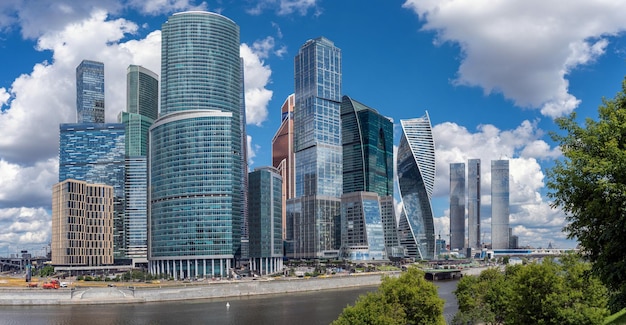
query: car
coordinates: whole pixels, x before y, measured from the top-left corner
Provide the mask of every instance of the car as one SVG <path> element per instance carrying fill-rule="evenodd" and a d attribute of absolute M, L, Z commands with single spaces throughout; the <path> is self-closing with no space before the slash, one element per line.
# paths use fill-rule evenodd
<path fill-rule="evenodd" d="M 69 287 L 68 286 L 68 283 L 66 282 L 60 282 L 60 287 L 65 288 Z"/>
<path fill-rule="evenodd" d="M 109 287 L 114 287 L 117 285 L 110 283 L 106 285 Z"/>

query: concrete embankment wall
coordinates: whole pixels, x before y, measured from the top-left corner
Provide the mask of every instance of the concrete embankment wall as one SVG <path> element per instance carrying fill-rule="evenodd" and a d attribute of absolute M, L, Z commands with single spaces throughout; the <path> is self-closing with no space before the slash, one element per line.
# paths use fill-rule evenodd
<path fill-rule="evenodd" d="M 214 283 L 209 285 L 197 286 L 189 286 L 185 288 L 177 287 L 148 288 L 135 291 L 135 298 L 142 299 L 147 302 L 154 301 L 161 301 L 214 298 L 232 297 L 287 293 L 307 291 L 326 290 L 373 285 L 378 285 L 381 281 L 381 274 L 374 275 L 364 275 L 324 278 L 310 278 L 250 281 L 238 281 L 230 283 Z"/>
<path fill-rule="evenodd" d="M 198 284 L 182 284 L 178 286 L 164 285 L 160 287 L 142 287 L 131 290 L 119 287 L 109 288 L 86 288 L 49 290 L 37 289 L 0 289 L 0 305 L 40 305 L 134 303 L 166 301 L 219 298 L 261 295 L 323 290 L 328 290 L 364 286 L 380 285 L 382 274 L 368 274 L 366 275 L 337 276 L 326 278 L 295 278 L 291 279 L 230 281 L 217 282 Z"/>

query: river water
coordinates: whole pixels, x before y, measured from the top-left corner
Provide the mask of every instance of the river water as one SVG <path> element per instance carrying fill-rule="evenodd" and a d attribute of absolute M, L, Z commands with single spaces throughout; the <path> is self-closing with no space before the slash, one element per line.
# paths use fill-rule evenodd
<path fill-rule="evenodd" d="M 73 305 L 51 306 L 0 306 L 0 324 L 17 325 L 26 324 L 41 325 L 72 325 L 77 324 L 96 325 L 191 324 L 278 325 L 282 324 L 311 325 L 327 325 L 338 317 L 345 306 L 354 304 L 359 295 L 376 290 L 377 286 L 275 295 L 187 301 L 137 304 Z M 439 287 L 439 294 L 445 301 L 444 314 L 449 321 L 456 311 L 457 305 L 453 294 L 457 281 L 443 281 L 434 283 Z"/>

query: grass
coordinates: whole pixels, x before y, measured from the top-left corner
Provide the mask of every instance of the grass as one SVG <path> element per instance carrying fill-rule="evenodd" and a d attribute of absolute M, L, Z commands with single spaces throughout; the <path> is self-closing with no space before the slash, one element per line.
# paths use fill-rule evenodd
<path fill-rule="evenodd" d="M 606 318 L 604 322 L 604 325 L 618 325 L 626 324 L 626 308 Z"/>

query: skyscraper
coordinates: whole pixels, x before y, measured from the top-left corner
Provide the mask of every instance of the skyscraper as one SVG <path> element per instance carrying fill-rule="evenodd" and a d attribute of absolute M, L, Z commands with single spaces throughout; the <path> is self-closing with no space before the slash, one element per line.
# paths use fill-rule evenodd
<path fill-rule="evenodd" d="M 465 163 L 451 163 L 450 168 L 450 248 L 452 250 L 456 249 L 460 250 L 464 248 L 465 238 Z"/>
<path fill-rule="evenodd" d="M 288 201 L 288 216 L 294 218 L 294 246 L 293 258 L 337 257 L 340 243 L 339 233 L 340 199 L 342 192 L 342 156 L 340 111 L 341 95 L 341 51 L 329 40 L 323 37 L 307 41 L 301 48 L 295 58 L 295 101 L 294 118 L 296 170 L 296 198 Z"/>
<path fill-rule="evenodd" d="M 104 63 L 88 60 L 83 60 L 76 69 L 76 77 L 77 95 L 76 99 L 77 113 L 77 123 L 105 123 L 105 104 L 104 71 Z"/>
<path fill-rule="evenodd" d="M 509 248 L 509 160 L 491 160 L 491 192 L 492 210 L 491 229 L 492 249 L 505 249 Z"/>
<path fill-rule="evenodd" d="M 148 256 L 150 271 L 154 273 L 166 273 L 177 278 L 226 276 L 240 250 L 243 213 L 243 181 L 242 122 L 242 66 L 239 54 L 239 26 L 231 20 L 217 13 L 193 11 L 173 14 L 162 27 L 162 42 L 161 115 L 150 129 L 149 169 L 149 219 Z"/>
<path fill-rule="evenodd" d="M 363 191 L 375 192 L 380 196 L 393 196 L 393 123 L 373 109 L 347 96 L 343 96 L 341 106 L 343 162 L 343 193 Z"/>
<path fill-rule="evenodd" d="M 147 263 L 147 160 L 149 129 L 158 116 L 158 76 L 153 72 L 143 67 L 131 64 L 127 69 L 127 100 L 126 111 L 119 114 L 118 120 L 125 125 L 126 135 L 125 148 L 125 167 L 126 171 L 125 182 L 125 193 L 126 205 L 124 219 L 126 256 L 136 262 Z"/>
<path fill-rule="evenodd" d="M 295 164 L 294 143 L 293 114 L 295 103 L 295 94 L 290 94 L 281 107 L 281 122 L 280 126 L 272 140 L 272 166 L 278 169 L 282 177 L 283 182 L 282 199 L 283 205 L 282 209 L 283 239 L 293 241 L 293 235 L 292 231 L 287 237 L 287 217 L 286 201 L 295 197 Z"/>
<path fill-rule="evenodd" d="M 283 266 L 282 211 L 282 178 L 276 169 L 272 167 L 265 167 L 263 168 L 258 168 L 249 174 L 249 185 L 248 190 L 249 210 L 250 269 L 261 274 L 269 274 L 281 271 Z"/>
<path fill-rule="evenodd" d="M 468 176 L 467 180 L 468 204 L 468 248 L 478 249 L 482 247 L 481 238 L 481 227 L 480 208 L 481 206 L 480 201 L 481 193 L 480 189 L 481 185 L 481 168 L 480 159 L 468 159 Z"/>
<path fill-rule="evenodd" d="M 397 166 L 398 182 L 402 204 L 402 209 L 398 227 L 400 244 L 405 247 L 409 257 L 420 259 L 433 259 L 435 250 L 435 242 L 434 225 L 431 201 L 435 176 L 435 156 L 433 136 L 428 113 L 424 117 L 401 121 L 403 133 L 399 144 L 397 156 Z"/>
<path fill-rule="evenodd" d="M 363 213 L 360 217 L 366 226 L 347 228 L 352 247 L 360 247 L 360 256 L 365 257 L 370 256 L 378 259 L 391 257 L 394 248 L 399 246 L 397 235 L 396 220 L 393 205 L 393 123 L 373 109 L 347 96 L 343 96 L 341 106 L 343 161 L 343 177 L 342 220 L 346 219 L 345 213 L 349 213 L 350 222 L 357 222 L 358 217 L 357 212 Z M 376 233 L 370 230 L 377 226 L 382 226 L 384 237 L 384 256 L 380 256 L 374 251 L 379 251 L 378 239 L 368 237 Z M 342 249 L 348 252 L 355 249 L 346 246 L 345 237 L 342 233 Z M 374 250 L 370 252 L 361 251 L 368 246 Z M 356 234 L 357 229 L 368 232 L 363 234 Z M 371 203 L 374 195 L 376 199 L 376 207 Z M 363 242 L 358 242 L 356 238 L 361 238 Z M 379 215 L 373 216 L 374 210 Z M 356 202 L 360 199 L 367 201 Z M 345 225 L 341 225 L 345 231 Z M 355 258 L 354 254 L 349 258 Z M 362 193 L 357 195 L 353 193 Z"/>
<path fill-rule="evenodd" d="M 104 63 L 85 60 L 76 68 L 77 108 L 78 123 L 68 123 L 60 125 L 59 168 L 59 182 L 69 179 L 84 181 L 91 184 L 105 184 L 113 187 L 114 193 L 113 236 L 113 252 L 116 259 L 126 256 L 124 219 L 125 201 L 124 187 L 125 171 L 125 128 L 123 123 L 104 123 L 105 108 L 104 103 Z"/>

